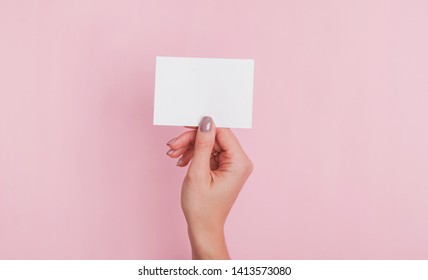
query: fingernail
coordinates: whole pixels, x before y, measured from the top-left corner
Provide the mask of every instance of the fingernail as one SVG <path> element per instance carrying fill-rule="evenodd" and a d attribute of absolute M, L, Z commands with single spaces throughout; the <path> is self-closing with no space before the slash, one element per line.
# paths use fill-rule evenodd
<path fill-rule="evenodd" d="M 166 154 L 169 155 L 173 153 L 174 151 L 175 150 L 171 149 L 169 151 L 168 150 Z"/>
<path fill-rule="evenodd" d="M 177 164 L 177 166 L 181 165 L 183 161 L 183 157 L 181 157 L 177 162 L 176 166 Z"/>
<path fill-rule="evenodd" d="M 199 125 L 200 131 L 203 132 L 207 132 L 211 131 L 212 127 L 212 118 L 208 116 L 204 116 L 206 117 L 203 117 Z"/>
<path fill-rule="evenodd" d="M 167 144 L 168 145 L 172 144 L 173 143 L 174 143 L 177 138 L 178 137 L 174 137 L 174 138 L 168 141 Z"/>

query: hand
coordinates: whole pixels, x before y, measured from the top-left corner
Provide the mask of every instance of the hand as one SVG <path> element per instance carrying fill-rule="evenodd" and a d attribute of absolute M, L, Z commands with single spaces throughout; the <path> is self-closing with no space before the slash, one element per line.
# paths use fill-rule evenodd
<path fill-rule="evenodd" d="M 246 180 L 253 170 L 253 165 L 230 129 L 224 128 L 216 128 L 213 120 L 209 117 L 204 117 L 200 123 L 199 128 L 188 131 L 168 142 L 170 149 L 167 153 L 172 158 L 182 157 L 177 162 L 178 166 L 183 167 L 190 164 L 183 183 L 181 200 L 182 208 L 188 224 L 188 231 L 192 249 L 193 259 L 230 259 L 227 249 L 224 236 L 224 224 L 229 213 Z"/>

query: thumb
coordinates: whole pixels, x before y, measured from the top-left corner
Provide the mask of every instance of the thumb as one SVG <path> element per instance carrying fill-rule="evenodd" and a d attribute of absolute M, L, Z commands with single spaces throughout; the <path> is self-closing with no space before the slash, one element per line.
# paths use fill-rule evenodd
<path fill-rule="evenodd" d="M 199 125 L 196 136 L 194 149 L 193 153 L 193 157 L 189 167 L 188 174 L 199 175 L 209 174 L 210 168 L 210 160 L 213 147 L 215 140 L 215 132 L 216 130 L 215 125 L 211 117 L 206 116 L 202 118 L 202 119 Z"/>

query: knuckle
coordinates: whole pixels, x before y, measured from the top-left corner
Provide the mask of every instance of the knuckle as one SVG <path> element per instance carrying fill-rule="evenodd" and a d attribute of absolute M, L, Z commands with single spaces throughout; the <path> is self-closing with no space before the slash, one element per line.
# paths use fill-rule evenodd
<path fill-rule="evenodd" d="M 254 169 L 254 165 L 252 161 L 249 159 L 248 158 L 247 166 L 247 170 L 249 173 L 250 174 L 252 173 Z"/>
<path fill-rule="evenodd" d="M 200 149 L 206 150 L 207 149 L 212 149 L 212 145 L 211 141 L 203 139 L 200 139 L 196 141 L 196 144 L 195 142 L 197 148 Z"/>
<path fill-rule="evenodd" d="M 252 161 L 250 159 L 246 158 L 245 160 L 242 160 L 241 164 L 240 164 L 238 172 L 245 176 L 249 176 L 253 171 L 254 169 L 254 165 Z"/>

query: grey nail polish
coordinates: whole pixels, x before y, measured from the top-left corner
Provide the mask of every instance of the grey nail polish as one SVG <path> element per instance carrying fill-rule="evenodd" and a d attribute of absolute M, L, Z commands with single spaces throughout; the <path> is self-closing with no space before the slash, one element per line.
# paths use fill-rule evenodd
<path fill-rule="evenodd" d="M 174 138 L 168 141 L 167 144 L 168 145 L 172 144 L 173 143 L 174 143 L 177 138 L 178 137 L 174 137 Z"/>
<path fill-rule="evenodd" d="M 166 154 L 169 155 L 173 153 L 174 151 L 175 150 L 171 149 L 169 151 L 168 150 Z"/>
<path fill-rule="evenodd" d="M 183 161 L 183 157 L 181 157 L 177 162 L 176 166 L 177 164 L 177 166 L 181 165 Z"/>
<path fill-rule="evenodd" d="M 211 131 L 212 127 L 212 118 L 208 116 L 204 116 L 206 117 L 203 117 L 199 125 L 200 131 L 203 132 L 207 132 Z"/>

